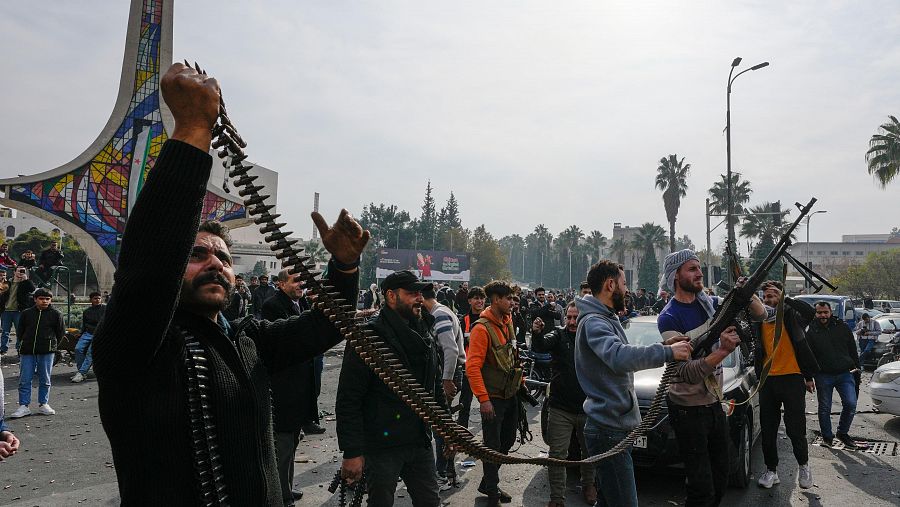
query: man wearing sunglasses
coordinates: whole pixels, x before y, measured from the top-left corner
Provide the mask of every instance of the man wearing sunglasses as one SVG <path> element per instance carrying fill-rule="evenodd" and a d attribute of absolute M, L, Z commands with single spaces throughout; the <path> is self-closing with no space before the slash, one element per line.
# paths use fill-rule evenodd
<path fill-rule="evenodd" d="M 175 120 L 175 128 L 163 147 L 125 226 L 112 296 L 94 339 L 94 365 L 99 387 L 99 406 L 102 423 L 111 445 L 122 505 L 283 505 L 274 447 L 270 385 L 267 374 L 313 358 L 341 341 L 343 337 L 320 311 L 311 311 L 272 323 L 249 317 L 230 322 L 223 318 L 235 280 L 227 228 L 216 222 L 199 223 L 212 163 L 210 155 L 211 130 L 218 116 L 220 97 L 216 80 L 177 63 L 161 78 L 161 92 Z M 328 281 L 343 298 L 352 302 L 358 288 L 358 258 L 370 236 L 344 209 L 332 228 L 317 212 L 312 214 L 324 246 L 332 253 Z M 159 263 L 159 252 L 163 252 L 169 262 Z"/>

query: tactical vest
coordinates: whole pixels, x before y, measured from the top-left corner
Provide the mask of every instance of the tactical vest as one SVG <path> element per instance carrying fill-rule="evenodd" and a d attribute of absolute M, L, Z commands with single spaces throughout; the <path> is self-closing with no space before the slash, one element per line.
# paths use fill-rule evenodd
<path fill-rule="evenodd" d="M 506 344 L 501 343 L 496 327 L 487 318 L 479 318 L 475 324 L 481 324 L 487 330 L 490 342 L 481 372 L 486 389 L 490 397 L 505 399 L 509 399 L 515 396 L 521 384 L 523 372 L 518 362 L 515 348 L 513 344 L 515 337 L 512 322 L 508 324 Z"/>

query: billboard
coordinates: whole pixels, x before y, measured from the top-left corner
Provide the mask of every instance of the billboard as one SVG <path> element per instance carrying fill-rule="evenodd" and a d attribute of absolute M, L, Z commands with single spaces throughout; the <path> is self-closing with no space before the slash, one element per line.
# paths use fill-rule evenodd
<path fill-rule="evenodd" d="M 397 249 L 379 249 L 376 268 L 376 277 L 381 280 L 394 272 L 407 269 L 417 274 L 421 279 L 439 281 L 470 281 L 469 253 L 464 252 L 436 251 Z"/>

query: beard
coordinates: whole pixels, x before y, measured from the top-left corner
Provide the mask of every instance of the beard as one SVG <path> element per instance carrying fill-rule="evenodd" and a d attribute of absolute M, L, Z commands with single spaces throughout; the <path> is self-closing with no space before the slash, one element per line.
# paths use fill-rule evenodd
<path fill-rule="evenodd" d="M 179 305 L 189 309 L 195 312 L 202 313 L 223 311 L 229 306 L 231 297 L 234 292 L 234 287 L 222 274 L 215 272 L 198 274 L 191 282 L 187 283 L 184 280 L 181 287 Z M 215 300 L 208 296 L 201 295 L 200 291 L 203 286 L 210 283 L 214 283 L 225 289 L 225 297 L 220 300 Z"/>
<path fill-rule="evenodd" d="M 395 311 L 402 317 L 410 321 L 420 320 L 421 316 L 421 303 L 415 303 L 411 305 L 407 305 L 398 300 Z"/>
<path fill-rule="evenodd" d="M 697 293 L 701 292 L 703 288 L 701 283 L 698 287 L 691 280 L 678 279 L 676 282 L 679 288 L 689 293 L 697 294 Z"/>
<path fill-rule="evenodd" d="M 613 310 L 616 312 L 620 312 L 625 310 L 625 292 L 617 290 L 612 295 Z"/>

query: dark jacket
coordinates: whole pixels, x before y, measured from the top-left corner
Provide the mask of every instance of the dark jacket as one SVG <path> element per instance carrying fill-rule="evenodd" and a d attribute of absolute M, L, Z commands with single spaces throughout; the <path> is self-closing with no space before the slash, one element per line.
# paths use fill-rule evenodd
<path fill-rule="evenodd" d="M 106 305 L 101 304 L 96 306 L 91 306 L 84 310 L 83 314 L 81 331 L 89 333 L 94 334 L 98 325 L 104 316 L 106 309 Z"/>
<path fill-rule="evenodd" d="M 461 314 L 465 314 L 470 312 L 470 306 L 468 302 L 468 290 L 464 289 L 461 286 L 456 293 L 455 298 L 456 311 Z"/>
<path fill-rule="evenodd" d="M 64 256 L 61 250 L 51 250 L 49 247 L 41 252 L 38 258 L 38 265 L 42 266 L 47 268 L 60 265 Z"/>
<path fill-rule="evenodd" d="M 19 286 L 16 290 L 16 298 L 18 302 L 19 311 L 23 311 L 28 308 L 34 305 L 34 300 L 31 295 L 36 288 L 30 280 L 27 279 L 22 281 L 18 282 Z M 10 296 L 9 296 L 12 289 L 12 284 L 17 282 L 10 280 L 10 289 L 0 295 L 0 312 L 5 308 Z"/>
<path fill-rule="evenodd" d="M 522 347 L 526 346 L 526 334 L 528 326 L 524 315 L 520 312 L 512 312 L 512 320 L 516 336 L 516 340 L 519 346 Z"/>
<path fill-rule="evenodd" d="M 344 354 L 335 406 L 338 442 L 345 458 L 352 458 L 371 453 L 407 446 L 431 447 L 431 432 L 428 426 L 399 398 L 390 390 L 348 345 Z M 422 319 L 411 323 L 385 305 L 376 320 L 369 324 L 396 355 L 421 386 L 433 393 L 435 400 L 440 400 L 444 397 L 439 391 L 441 371 L 438 361 L 437 347 L 432 332 L 434 319 L 428 312 L 422 312 Z"/>
<path fill-rule="evenodd" d="M 282 500 L 274 449 L 268 368 L 279 368 L 310 359 L 343 339 L 327 318 L 319 311 L 272 323 L 248 317 L 232 324 L 228 333 L 214 321 L 176 308 L 186 266 L 196 235 L 213 159 L 205 152 L 183 142 L 167 140 L 129 217 L 122 241 L 112 297 L 93 342 L 94 367 L 98 377 L 100 418 L 111 445 L 122 505 L 193 506 L 200 504 L 191 431 L 183 329 L 194 335 L 206 352 L 208 367 L 209 404 L 230 505 L 282 505 Z M 357 291 L 358 274 L 346 275 L 332 268 L 329 277 L 343 298 L 350 300 Z M 159 262 L 159 252 L 165 252 L 167 262 Z"/>
<path fill-rule="evenodd" d="M 34 306 L 21 313 L 16 329 L 21 344 L 19 350 L 19 354 L 47 354 L 56 352 L 58 344 L 64 335 L 64 319 L 61 313 L 52 306 L 44 310 L 40 310 Z"/>
<path fill-rule="evenodd" d="M 541 318 L 546 329 L 551 329 L 556 327 L 558 321 L 560 321 L 560 314 L 555 310 L 555 305 L 551 306 L 549 302 L 545 302 L 544 304 L 536 303 L 531 309 L 531 319 L 532 321 L 537 318 Z"/>
<path fill-rule="evenodd" d="M 299 432 L 303 425 L 315 419 L 317 415 L 317 409 L 315 391 L 315 375 L 312 361 L 297 363 L 270 374 L 272 393 L 274 428 L 276 432 L 287 433 Z M 262 304 L 262 318 L 269 321 L 274 321 L 287 318 L 301 313 L 293 304 L 290 298 L 281 290 L 277 290 L 274 295 Z"/>
<path fill-rule="evenodd" d="M 251 301 L 253 314 L 258 317 L 261 316 L 262 307 L 266 300 L 275 295 L 276 289 L 270 285 L 266 284 L 264 285 L 259 285 L 256 289 L 252 291 Z"/>
<path fill-rule="evenodd" d="M 789 334 L 801 373 L 806 380 L 812 379 L 819 371 L 819 366 L 806 338 L 805 329 L 815 317 L 815 310 L 805 302 L 785 296 L 784 330 Z M 761 375 L 765 359 L 765 350 L 761 340 L 761 323 L 753 322 L 755 336 L 757 341 L 754 357 L 755 368 L 757 376 Z"/>
<path fill-rule="evenodd" d="M 817 318 L 811 323 L 806 334 L 808 343 L 818 362 L 822 374 L 837 374 L 844 373 L 856 368 L 860 368 L 860 362 L 856 342 L 850 329 L 840 320 L 832 316 L 826 325 L 822 325 Z"/>
<path fill-rule="evenodd" d="M 532 337 L 532 347 L 551 353 L 553 359 L 551 364 L 552 372 L 549 400 L 550 406 L 575 414 L 584 414 L 583 405 L 586 397 L 580 385 L 576 374 L 575 363 L 576 333 L 571 333 L 564 327 L 558 327 L 545 333 L 540 334 L 534 333 Z"/>
<path fill-rule="evenodd" d="M 223 315 L 230 321 L 239 319 L 247 315 L 247 306 L 250 299 L 250 294 L 243 294 L 236 290 L 235 290 L 231 297 L 228 307 L 223 311 Z"/>

